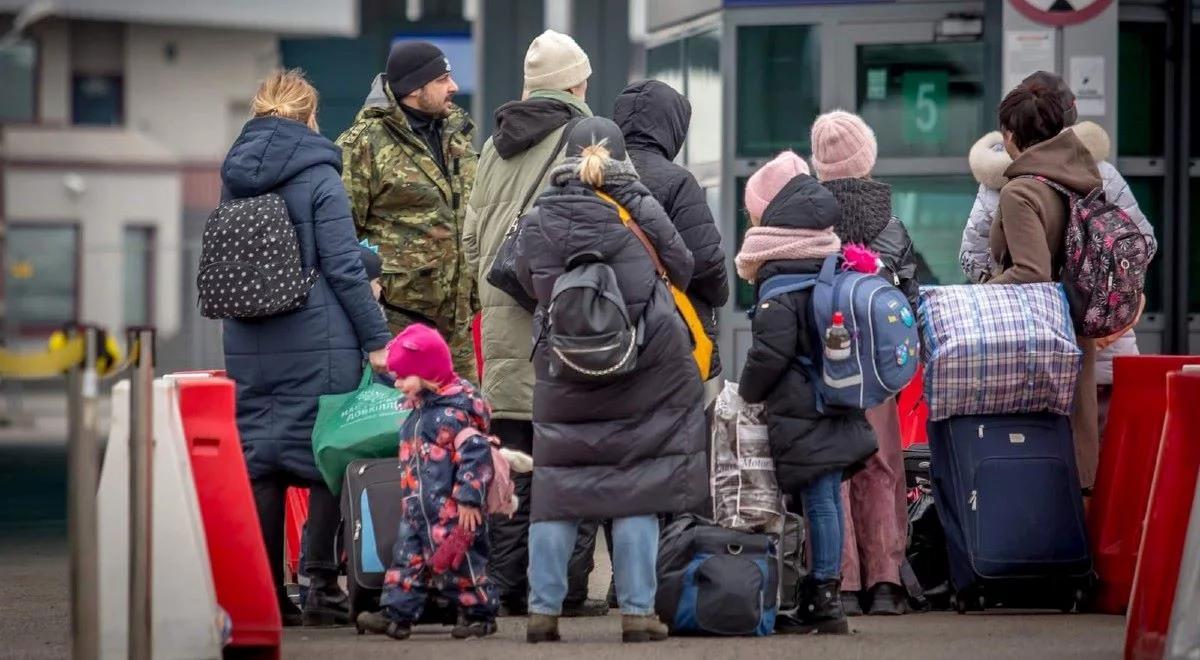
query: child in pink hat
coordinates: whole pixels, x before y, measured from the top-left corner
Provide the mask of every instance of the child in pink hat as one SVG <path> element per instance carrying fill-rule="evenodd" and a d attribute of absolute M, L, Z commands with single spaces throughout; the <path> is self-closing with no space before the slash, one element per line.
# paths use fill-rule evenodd
<path fill-rule="evenodd" d="M 810 175 L 810 169 L 803 159 L 789 149 L 782 152 L 751 175 L 745 187 L 744 203 L 753 225 L 758 226 L 765 210 L 771 201 L 787 183 L 800 174 Z"/>
<path fill-rule="evenodd" d="M 427 591 L 437 590 L 458 605 L 462 618 L 451 634 L 456 638 L 485 637 L 496 633 L 496 592 L 486 570 L 490 554 L 485 506 L 494 468 L 489 440 L 491 407 L 472 385 L 454 372 L 449 346 L 440 334 L 429 326 L 414 324 L 407 327 L 387 345 L 387 365 L 407 399 L 402 406 L 412 411 L 399 429 L 399 479 L 406 510 L 395 544 L 390 568 L 385 573 L 380 612 L 361 612 L 356 621 L 359 631 L 385 635 L 395 639 L 406 639 L 423 612 Z M 457 556 L 438 567 L 429 559 L 447 554 L 447 549 Z M 476 432 L 458 442 L 459 435 L 470 429 Z"/>

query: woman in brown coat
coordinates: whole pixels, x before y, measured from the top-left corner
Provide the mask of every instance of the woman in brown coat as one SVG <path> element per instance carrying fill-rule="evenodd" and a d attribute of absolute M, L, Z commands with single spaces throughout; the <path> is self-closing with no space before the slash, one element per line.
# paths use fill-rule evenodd
<path fill-rule="evenodd" d="M 1064 107 L 1056 90 L 1038 81 L 1021 84 L 1008 94 L 999 106 L 999 120 L 1006 150 L 1014 161 L 1003 173 L 1010 181 L 1001 189 L 996 219 L 990 236 L 990 248 L 1001 270 L 990 279 L 990 283 L 1018 284 L 1059 281 L 1065 256 L 1063 242 L 1069 211 L 1066 197 L 1032 176 L 1044 177 L 1082 196 L 1103 184 L 1092 155 L 1071 130 L 1064 130 Z M 1081 485 L 1087 492 L 1094 483 L 1098 461 L 1099 439 L 1095 377 L 1095 340 L 1079 338 L 1079 344 L 1084 354 L 1083 365 L 1077 385 L 1071 422 Z"/>

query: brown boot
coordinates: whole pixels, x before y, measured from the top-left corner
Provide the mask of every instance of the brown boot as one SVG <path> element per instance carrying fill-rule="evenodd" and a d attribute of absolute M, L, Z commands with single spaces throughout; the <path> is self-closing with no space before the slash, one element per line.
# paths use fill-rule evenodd
<path fill-rule="evenodd" d="M 526 642 L 533 644 L 544 642 L 557 642 L 561 640 L 558 630 L 558 621 L 559 617 L 550 615 L 530 614 L 527 626 Z"/>
<path fill-rule="evenodd" d="M 664 640 L 668 638 L 668 628 L 654 615 L 639 616 L 635 615 L 622 615 L 622 641 L 628 643 L 635 643 Z"/>

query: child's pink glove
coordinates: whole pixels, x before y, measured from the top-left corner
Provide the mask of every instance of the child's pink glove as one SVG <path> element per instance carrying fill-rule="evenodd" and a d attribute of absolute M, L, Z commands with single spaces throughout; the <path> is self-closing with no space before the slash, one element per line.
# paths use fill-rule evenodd
<path fill-rule="evenodd" d="M 458 525 L 436 550 L 431 558 L 430 563 L 434 574 L 442 574 L 452 570 L 456 570 L 460 567 L 469 548 L 474 539 L 474 532 L 468 531 L 462 526 Z"/>

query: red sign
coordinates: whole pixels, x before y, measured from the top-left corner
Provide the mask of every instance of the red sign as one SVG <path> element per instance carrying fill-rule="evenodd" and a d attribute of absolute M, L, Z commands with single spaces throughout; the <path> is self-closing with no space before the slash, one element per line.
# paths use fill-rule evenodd
<path fill-rule="evenodd" d="M 1029 19 L 1042 24 L 1057 26 L 1067 26 L 1083 23 L 1097 16 L 1110 6 L 1114 0 L 1009 0 L 1012 6 Z"/>

